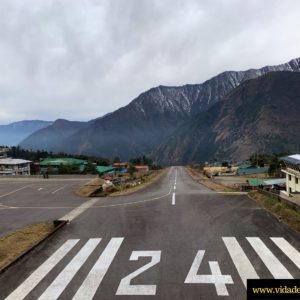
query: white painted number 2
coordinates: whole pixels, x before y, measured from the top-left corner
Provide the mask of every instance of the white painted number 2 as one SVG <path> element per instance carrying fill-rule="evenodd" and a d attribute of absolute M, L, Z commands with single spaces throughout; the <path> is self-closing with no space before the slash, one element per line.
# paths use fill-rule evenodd
<path fill-rule="evenodd" d="M 152 258 L 150 262 L 129 275 L 122 279 L 117 290 L 116 295 L 156 295 L 156 285 L 131 285 L 130 283 L 132 279 L 144 272 L 155 265 L 160 262 L 161 255 L 161 251 L 133 251 L 130 257 L 130 260 L 138 260 L 140 256 L 141 257 L 150 257 Z"/>
<path fill-rule="evenodd" d="M 228 275 L 222 275 L 220 269 L 218 262 L 214 261 L 210 261 L 209 264 L 211 272 L 211 275 L 198 275 L 197 273 L 201 264 L 205 251 L 200 249 L 197 253 L 189 272 L 185 280 L 185 283 L 197 283 L 210 284 L 214 284 L 218 295 L 221 296 L 227 296 L 229 295 L 226 287 L 226 284 L 233 284 L 232 276 Z"/>

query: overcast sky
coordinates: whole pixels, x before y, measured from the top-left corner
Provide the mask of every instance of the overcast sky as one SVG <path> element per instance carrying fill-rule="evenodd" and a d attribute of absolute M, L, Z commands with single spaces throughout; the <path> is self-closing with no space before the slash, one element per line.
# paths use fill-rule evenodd
<path fill-rule="evenodd" d="M 53 120 L 60 118 L 75 120 L 89 120 L 103 115 L 127 104 L 145 90 L 158 85 L 182 85 L 188 83 L 200 83 L 225 70 L 241 70 L 283 63 L 300 56 L 300 1 L 264 0 L 257 1 L 251 0 L 194 0 L 77 0 L 1 0 L 0 5 L 0 124 L 26 119 L 36 119 Z"/>

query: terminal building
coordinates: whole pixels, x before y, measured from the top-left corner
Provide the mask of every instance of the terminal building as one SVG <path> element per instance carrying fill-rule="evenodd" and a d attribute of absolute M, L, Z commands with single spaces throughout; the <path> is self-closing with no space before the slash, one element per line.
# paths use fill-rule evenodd
<path fill-rule="evenodd" d="M 30 167 L 31 161 L 20 159 L 4 158 L 0 158 L 0 175 L 30 175 Z"/>
<path fill-rule="evenodd" d="M 286 192 L 289 196 L 290 195 L 294 193 L 299 193 L 300 195 L 300 154 L 297 154 L 293 155 L 282 157 L 282 161 L 283 160 L 285 164 L 285 168 L 282 169 L 282 172 L 286 174 Z"/>
<path fill-rule="evenodd" d="M 0 175 L 30 175 L 30 167 L 31 161 L 22 159 L 17 159 L 9 158 L 7 154 L 9 150 L 10 149 L 6 148 L 0 147 Z"/>

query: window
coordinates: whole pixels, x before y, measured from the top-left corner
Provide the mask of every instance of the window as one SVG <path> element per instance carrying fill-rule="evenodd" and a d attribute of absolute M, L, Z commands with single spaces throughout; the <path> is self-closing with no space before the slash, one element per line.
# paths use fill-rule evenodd
<path fill-rule="evenodd" d="M 298 184 L 298 178 L 295 178 L 295 183 Z"/>
<path fill-rule="evenodd" d="M 287 176 L 289 177 L 289 181 L 291 181 L 291 175 Z"/>

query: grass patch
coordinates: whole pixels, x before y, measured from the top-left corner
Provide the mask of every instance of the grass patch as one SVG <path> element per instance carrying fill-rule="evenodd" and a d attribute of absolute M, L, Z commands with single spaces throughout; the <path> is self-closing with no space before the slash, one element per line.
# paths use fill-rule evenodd
<path fill-rule="evenodd" d="M 47 236 L 54 228 L 53 222 L 48 222 L 46 223 L 41 223 L 27 226 L 8 235 L 0 239 L 0 269 L 10 263 L 28 249 Z"/>
<path fill-rule="evenodd" d="M 277 198 L 275 197 L 264 195 L 256 191 L 253 191 L 249 193 L 249 196 L 275 216 L 281 221 L 282 221 L 288 225 L 293 229 L 298 232 L 300 232 L 300 212 L 299 212 L 288 206 L 289 205 L 283 202 L 279 202 Z"/>

